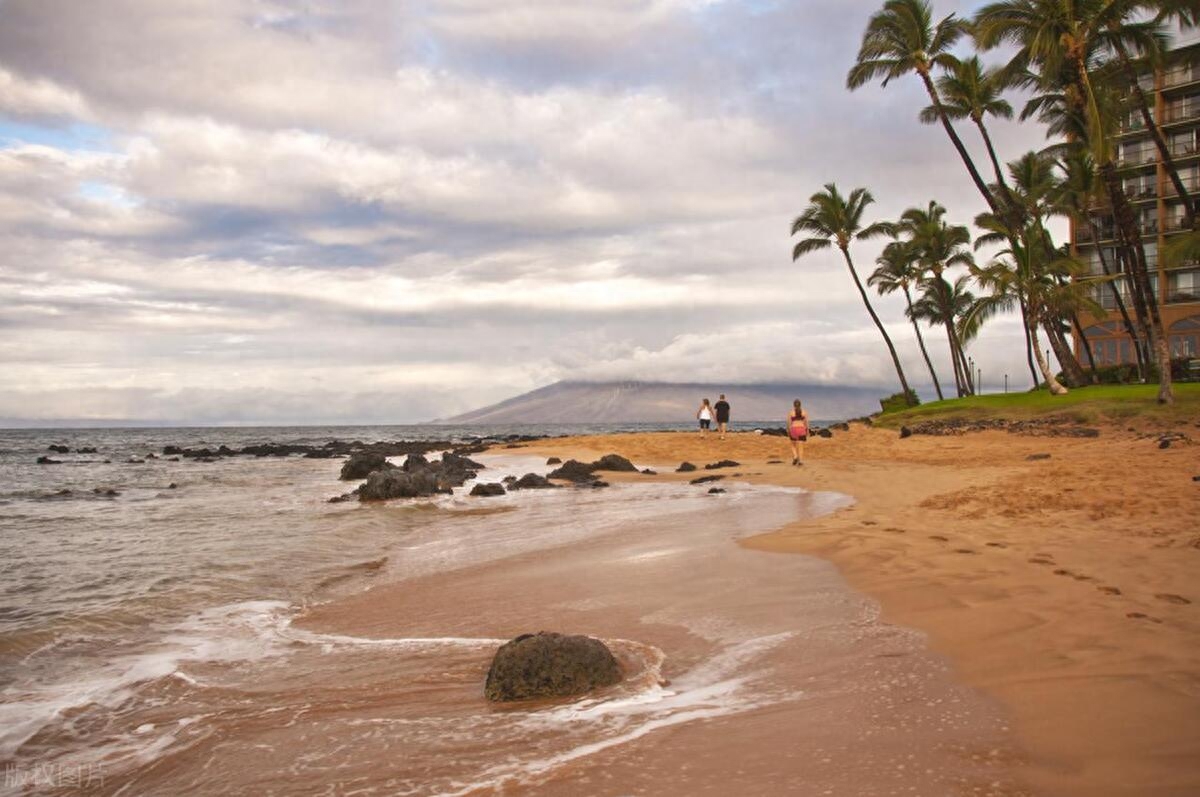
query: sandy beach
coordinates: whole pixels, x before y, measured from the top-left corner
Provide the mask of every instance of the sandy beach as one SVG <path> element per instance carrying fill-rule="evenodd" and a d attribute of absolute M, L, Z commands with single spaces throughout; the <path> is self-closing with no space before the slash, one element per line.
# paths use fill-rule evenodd
<path fill-rule="evenodd" d="M 958 679 L 997 700 L 1011 720 L 1019 751 L 1014 767 L 1036 793 L 1054 795 L 1193 795 L 1200 792 L 1200 600 L 1195 573 L 1200 551 L 1200 483 L 1200 450 L 1186 438 L 1160 449 L 1158 430 L 1103 426 L 1098 438 L 1046 437 L 991 431 L 955 436 L 916 435 L 902 440 L 896 432 L 853 424 L 850 431 L 809 442 L 804 467 L 791 467 L 786 439 L 743 433 L 722 440 L 685 432 L 558 439 L 522 447 L 524 452 L 588 460 L 613 451 L 640 462 L 692 462 L 699 465 L 727 458 L 741 462 L 726 478 L 844 493 L 856 499 L 852 506 L 741 541 L 742 546 L 763 551 L 812 554 L 832 562 L 852 586 L 880 602 L 885 621 L 924 632 L 932 650 L 947 657 Z M 663 473 L 657 479 L 688 479 L 698 474 Z M 1194 436 L 1194 427 L 1173 429 Z"/>

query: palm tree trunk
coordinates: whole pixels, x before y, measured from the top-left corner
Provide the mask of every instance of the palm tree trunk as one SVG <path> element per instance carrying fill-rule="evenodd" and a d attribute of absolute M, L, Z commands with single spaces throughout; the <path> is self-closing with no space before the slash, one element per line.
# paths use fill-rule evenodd
<path fill-rule="evenodd" d="M 1108 285 L 1111 291 L 1126 331 L 1132 342 L 1138 369 L 1139 379 L 1145 379 L 1145 365 L 1141 341 L 1137 333 L 1119 289 L 1114 281 L 1110 281 Z M 1096 249 L 1104 276 L 1112 276 L 1103 247 L 1099 245 L 1100 238 L 1098 228 L 1090 214 L 1085 212 L 1085 217 L 1092 235 L 1092 240 L 1096 242 Z"/>
<path fill-rule="evenodd" d="M 1067 342 L 1061 327 L 1061 319 L 1056 315 L 1043 320 L 1043 328 L 1046 333 L 1048 342 L 1062 368 L 1067 385 L 1072 388 L 1084 387 L 1088 384 L 1088 380 L 1082 368 Z"/>
<path fill-rule="evenodd" d="M 892 359 L 908 406 L 914 406 L 913 394 L 908 384 L 896 351 L 892 342 L 869 300 L 868 296 L 858 276 L 848 251 L 848 247 L 839 247 L 842 252 L 850 273 L 870 316 L 877 327 L 886 344 Z"/>
<path fill-rule="evenodd" d="M 1041 350 L 1037 335 L 1037 323 L 1031 318 L 1027 327 L 1034 350 L 1035 357 L 1049 391 L 1053 395 L 1064 395 L 1069 391 L 1059 383 L 1052 372 L 1046 359 Z"/>
<path fill-rule="evenodd" d="M 954 338 L 957 349 L 960 366 L 964 375 L 964 385 L 967 395 L 973 395 L 975 391 L 974 388 L 974 376 L 960 339 L 954 330 Z"/>
<path fill-rule="evenodd" d="M 1158 302 L 1150 285 L 1143 244 L 1132 209 L 1124 193 L 1120 179 L 1113 164 L 1110 160 L 1100 166 L 1101 177 L 1108 191 L 1118 230 L 1132 250 L 1131 264 L 1133 268 L 1132 278 L 1136 281 L 1145 301 L 1148 319 L 1147 336 L 1154 350 L 1156 363 L 1159 369 L 1159 390 L 1157 398 L 1159 403 L 1174 404 L 1174 398 L 1171 381 L 1171 366 L 1169 349 L 1158 307 Z"/>
<path fill-rule="evenodd" d="M 1033 352 L 1033 343 L 1029 331 L 1029 326 L 1030 322 L 1026 302 L 1023 296 L 1019 296 L 1019 303 L 1021 314 L 1026 345 L 1026 350 L 1027 362 L 1030 372 L 1033 386 L 1036 388 L 1040 381 L 1034 361 Z"/>
<path fill-rule="evenodd" d="M 1133 95 L 1144 122 L 1158 150 L 1169 177 L 1185 208 L 1188 226 L 1195 229 L 1197 209 L 1181 178 L 1168 146 L 1149 108 L 1148 102 L 1138 80 L 1138 74 L 1126 48 L 1118 39 L 1114 39 L 1114 48 L 1118 55 L 1125 73 L 1130 82 Z"/>
<path fill-rule="evenodd" d="M 1007 199 L 1009 195 L 1009 189 L 991 139 L 986 127 L 981 119 L 975 119 L 974 121 L 980 132 L 990 159 L 991 160 L 998 184 L 1005 193 Z"/>
<path fill-rule="evenodd" d="M 969 173 L 972 180 L 992 211 L 1001 219 L 1005 216 L 994 197 L 979 173 L 970 155 L 963 144 L 946 114 L 935 86 L 927 70 L 919 73 L 943 126 Z"/>
<path fill-rule="evenodd" d="M 1072 311 L 1070 315 L 1070 321 L 1073 327 L 1074 331 L 1078 336 L 1087 358 L 1091 372 L 1091 377 L 1090 381 L 1094 384 L 1098 382 L 1097 366 L 1090 342 L 1083 333 L 1083 328 L 1077 313 Z"/>
<path fill-rule="evenodd" d="M 963 384 L 962 375 L 952 330 L 950 326 L 946 326 L 949 349 L 952 362 L 955 380 L 957 397 L 961 398 L 965 396 L 965 389 Z"/>
<path fill-rule="evenodd" d="M 904 284 L 903 289 L 908 309 L 907 315 L 909 316 L 915 332 L 922 355 L 930 373 L 939 402 L 945 399 L 941 387 L 925 345 L 916 320 L 912 314 L 912 306 L 911 295 L 907 286 Z"/>

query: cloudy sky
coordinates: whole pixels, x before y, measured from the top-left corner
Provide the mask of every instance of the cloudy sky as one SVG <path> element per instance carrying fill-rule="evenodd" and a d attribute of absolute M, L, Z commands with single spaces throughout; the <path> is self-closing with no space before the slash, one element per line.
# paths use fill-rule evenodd
<path fill-rule="evenodd" d="M 843 82 L 875 0 L 378 0 L 0 0 L 0 419 L 78 418 L 213 422 L 409 422 L 451 415 L 562 379 L 638 379 L 734 382 L 792 380 L 895 387 L 894 371 L 839 256 L 822 253 L 792 264 L 789 223 L 824 182 L 871 187 L 876 219 L 937 198 L 963 224 L 983 207 L 943 132 L 915 119 L 926 99 L 916 78 L 848 93 Z M 987 383 L 1028 381 L 1018 325 L 1002 318 L 971 349 Z M 876 301 L 915 382 L 923 371 L 899 298 Z M 1043 145 L 1035 126 L 997 125 L 995 135 L 1004 158 Z M 860 271 L 870 273 L 879 244 L 853 249 Z M 976 2 L 937 0 L 937 13 L 970 13 Z M 935 356 L 946 362 L 939 335 L 929 334 Z"/>

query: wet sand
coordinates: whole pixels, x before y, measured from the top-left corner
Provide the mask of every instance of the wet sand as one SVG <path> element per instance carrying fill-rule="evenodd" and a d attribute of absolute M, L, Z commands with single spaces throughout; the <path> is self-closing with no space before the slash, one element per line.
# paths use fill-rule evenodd
<path fill-rule="evenodd" d="M 1156 434 L 1109 426 L 1095 439 L 1036 437 L 992 431 L 959 436 L 899 438 L 896 432 L 854 424 L 849 431 L 809 442 L 804 467 L 790 467 L 787 440 L 742 433 L 720 440 L 691 433 L 622 435 L 547 441 L 526 447 L 526 452 L 584 459 L 615 451 L 641 464 L 674 465 L 686 459 L 699 465 L 730 457 L 742 467 L 719 471 L 739 480 L 841 492 L 856 498 L 854 506 L 741 542 L 744 547 L 765 551 L 814 554 L 833 563 L 850 584 L 881 602 L 884 620 L 926 633 L 932 650 L 948 657 L 957 678 L 997 699 L 1011 720 L 1022 755 L 1012 765 L 1037 794 L 1179 796 L 1200 794 L 1200 556 L 1200 483 L 1200 448 L 1186 439 L 1160 450 Z M 664 473 L 656 478 L 681 479 L 704 475 Z"/>

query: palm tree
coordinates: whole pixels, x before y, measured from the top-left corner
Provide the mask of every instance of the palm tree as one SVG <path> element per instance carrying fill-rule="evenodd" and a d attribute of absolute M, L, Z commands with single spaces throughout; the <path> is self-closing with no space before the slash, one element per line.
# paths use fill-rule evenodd
<path fill-rule="evenodd" d="M 970 119 L 978 129 L 992 163 L 997 182 L 1003 191 L 1007 192 L 1007 184 L 990 136 L 984 121 L 985 116 L 993 116 L 1003 119 L 1012 119 L 1013 107 L 1001 97 L 1004 82 L 998 70 L 985 70 L 977 55 L 963 60 L 956 60 L 948 72 L 937 79 L 936 86 L 942 100 L 941 113 L 955 121 Z M 922 123 L 933 124 L 940 122 L 939 108 L 931 104 L 920 113 Z"/>
<path fill-rule="evenodd" d="M 906 313 L 911 321 L 918 341 L 919 347 L 928 369 L 939 401 L 944 399 L 940 384 L 923 340 L 917 320 L 913 313 L 913 302 L 910 288 L 919 282 L 921 277 L 917 264 L 917 255 L 910 241 L 894 241 L 886 246 L 881 254 L 876 260 L 878 267 L 868 279 L 868 284 L 874 287 L 880 295 L 888 295 L 898 290 L 902 291 L 906 301 Z"/>
<path fill-rule="evenodd" d="M 937 299 L 944 308 L 952 299 L 946 292 L 953 286 L 943 278 L 944 271 L 955 266 L 970 266 L 974 261 L 967 247 L 971 242 L 969 230 L 963 225 L 949 225 L 945 220 L 946 208 L 935 201 L 930 201 L 926 208 L 908 208 L 901 216 L 900 229 L 909 236 L 918 255 L 918 261 L 923 271 L 929 275 L 924 282 L 941 296 Z M 974 393 L 973 376 L 954 326 L 956 316 L 943 313 L 941 318 L 946 327 L 959 397 Z"/>
<path fill-rule="evenodd" d="M 960 323 L 976 302 L 976 297 L 967 289 L 970 275 L 960 275 L 951 283 L 941 274 L 927 276 L 922 284 L 923 293 L 913 304 L 911 312 L 913 318 L 925 320 L 930 326 L 942 325 L 947 333 L 947 339 L 952 351 L 956 382 L 960 397 L 969 393 L 967 373 L 970 369 L 963 353 L 960 333 Z"/>
<path fill-rule="evenodd" d="M 1123 245 L 1129 249 L 1132 281 L 1147 298 L 1149 324 L 1146 332 L 1154 347 L 1160 373 L 1158 400 L 1163 403 L 1174 403 L 1170 370 L 1170 354 L 1157 304 L 1153 299 L 1145 253 L 1137 222 L 1116 170 L 1111 142 L 1107 135 L 1092 76 L 1101 52 L 1124 40 L 1135 50 L 1144 46 L 1144 33 L 1123 23 L 1128 19 L 1128 5 L 1117 0 L 1002 0 L 983 7 L 976 15 L 973 32 L 977 44 L 984 50 L 1009 42 L 1018 48 L 1010 68 L 1035 72 L 1044 90 L 1060 89 L 1073 114 L 1086 121 L 1087 142 L 1108 193 Z"/>
<path fill-rule="evenodd" d="M 1030 247 L 1017 242 L 1008 249 L 1002 250 L 999 257 L 984 267 L 973 269 L 973 275 L 981 286 L 991 291 L 991 295 L 973 307 L 972 312 L 978 316 L 985 317 L 1011 308 L 1019 302 L 1022 306 L 1026 329 L 1032 344 L 1033 353 L 1044 381 L 1051 395 L 1063 395 L 1069 391 L 1056 378 L 1045 357 L 1038 338 L 1038 326 L 1044 322 L 1048 296 L 1054 289 L 1053 283 L 1046 278 L 1047 269 L 1039 262 L 1041 247 Z"/>
<path fill-rule="evenodd" d="M 892 80 L 911 72 L 920 78 L 930 98 L 934 115 L 940 121 L 978 190 L 994 213 L 1000 214 L 1001 209 L 979 172 L 953 125 L 933 80 L 932 72 L 935 67 L 952 69 L 958 61 L 949 51 L 966 31 L 966 23 L 950 13 L 934 25 L 931 6 L 927 0 L 887 0 L 881 10 L 872 15 L 865 30 L 856 62 L 847 75 L 847 88 L 854 90 L 880 77 L 884 87 Z"/>
<path fill-rule="evenodd" d="M 914 393 L 910 389 L 894 346 L 871 303 L 855 268 L 849 252 L 849 244 L 855 240 L 864 240 L 893 234 L 894 228 L 890 224 L 878 222 L 862 227 L 862 218 L 865 208 L 875 200 L 866 188 L 854 188 L 846 198 L 842 196 L 834 183 L 827 183 L 824 190 L 811 195 L 808 207 L 792 222 L 791 235 L 807 232 L 811 236 L 800 240 L 793 248 L 793 262 L 805 255 L 835 246 L 840 250 L 866 308 L 884 340 L 894 364 L 907 404 L 914 405 Z"/>
<path fill-rule="evenodd" d="M 1073 218 L 1076 224 L 1085 225 L 1096 243 L 1096 253 L 1104 277 L 1114 277 L 1115 273 L 1109 263 L 1103 246 L 1098 245 L 1101 237 L 1091 209 L 1100 192 L 1094 165 L 1089 155 L 1076 147 L 1058 162 L 1064 176 L 1054 202 L 1059 211 Z M 1115 280 L 1108 280 L 1107 286 L 1122 320 L 1125 331 L 1132 341 L 1139 375 L 1145 375 L 1145 354 L 1142 341 L 1137 333 L 1121 292 Z"/>

